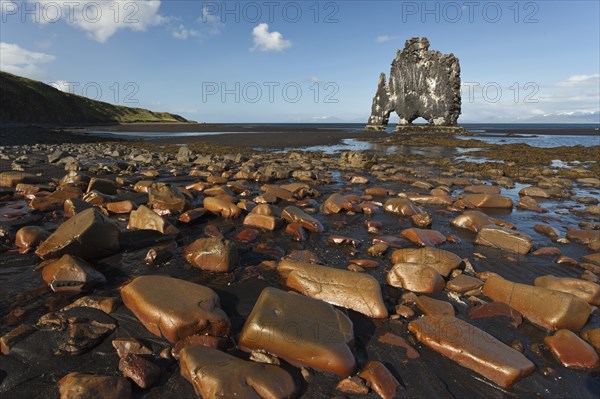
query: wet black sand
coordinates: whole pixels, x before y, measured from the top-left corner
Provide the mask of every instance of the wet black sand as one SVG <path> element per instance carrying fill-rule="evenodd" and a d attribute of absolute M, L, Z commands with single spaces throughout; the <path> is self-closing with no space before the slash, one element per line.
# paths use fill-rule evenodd
<path fill-rule="evenodd" d="M 468 306 L 452 301 L 458 317 L 488 332 L 507 344 L 519 339 L 525 348 L 525 355 L 537 365 L 534 373 L 506 391 L 422 345 L 414 344 L 422 357 L 408 360 L 403 348 L 378 343 L 377 336 L 389 331 L 408 339 L 407 322 L 399 320 L 373 320 L 352 311 L 347 312 L 353 322 L 356 340 L 355 354 L 360 367 L 370 360 L 381 360 L 403 386 L 398 392 L 398 398 L 597 398 L 600 393 L 600 375 L 597 370 L 589 372 L 568 369 L 560 366 L 548 351 L 538 346 L 547 333 L 525 322 L 515 331 L 503 317 L 474 320 L 467 317 Z M 95 267 L 111 279 L 94 294 L 118 296 L 118 287 L 133 276 L 141 274 L 164 274 L 208 285 L 219 294 L 224 309 L 231 319 L 236 337 L 262 289 L 267 286 L 281 286 L 273 271 L 256 267 L 264 260 L 277 261 L 279 256 L 275 251 L 266 254 L 256 250 L 258 243 L 266 243 L 287 252 L 293 249 L 313 250 L 329 267 L 346 268 L 349 258 L 366 257 L 366 250 L 373 236 L 368 234 L 363 224 L 366 216 L 341 214 L 325 216 L 319 213 L 314 216 L 328 226 L 333 234 L 352 236 L 360 240 L 359 256 L 351 255 L 348 247 L 328 244 L 326 234 L 310 234 L 307 242 L 297 244 L 280 232 L 261 232 L 258 242 L 242 246 L 242 263 L 234 273 L 212 274 L 189 268 L 180 251 L 168 262 L 150 268 L 142 260 L 150 246 L 159 240 L 158 235 L 143 236 L 132 233 L 122 234 L 122 253 L 92 263 Z M 56 382 L 69 371 L 118 375 L 118 358 L 110 343 L 115 337 L 136 337 L 149 340 L 157 353 L 169 343 L 147 332 L 125 307 L 121 306 L 112 316 L 119 322 L 116 332 L 91 351 L 78 356 L 58 356 L 53 353 L 55 346 L 65 335 L 36 332 L 17 345 L 11 356 L 0 356 L 0 396 L 4 398 L 58 397 Z M 449 226 L 451 216 L 438 212 L 446 207 L 427 205 L 426 209 L 432 213 L 433 229 L 462 238 L 462 244 L 447 243 L 439 247 L 470 259 L 477 271 L 493 271 L 513 281 L 531 284 L 537 276 L 548 274 L 564 277 L 578 277 L 583 270 L 575 266 L 555 263 L 552 258 L 531 256 L 518 257 L 485 247 L 471 245 L 475 234 Z M 39 274 L 32 269 L 40 262 L 34 254 L 20 255 L 12 251 L 0 254 L 0 318 L 0 335 L 14 327 L 5 324 L 5 318 L 12 309 L 41 299 L 43 305 L 31 311 L 21 322 L 34 322 L 48 310 L 47 305 L 58 296 L 43 289 Z M 516 225 L 518 229 L 532 236 L 536 247 L 558 245 L 533 230 L 533 225 L 545 221 L 558 228 L 563 237 L 568 227 L 575 227 L 583 219 L 567 210 L 581 205 L 568 200 L 548 199 L 540 203 L 551 211 L 544 215 L 518 209 L 486 212 Z M 147 398 L 196 398 L 190 384 L 181 377 L 176 363 L 167 363 L 159 384 L 147 391 L 135 390 L 133 396 Z M 182 235 L 177 241 L 180 248 L 203 236 L 204 226 L 211 224 L 217 226 L 226 237 L 233 239 L 244 227 L 241 220 L 228 220 L 212 216 L 195 225 L 182 227 Z M 340 393 L 334 387 L 340 379 L 330 374 L 312 373 L 311 383 L 303 383 L 298 369 L 290 368 L 301 388 L 301 398 L 330 398 Z M 332 192 L 362 195 L 366 185 L 347 186 L 347 173 L 332 167 L 329 171 L 331 183 L 314 185 L 322 193 L 321 202 Z M 384 257 L 379 268 L 368 272 L 381 282 L 388 307 L 393 307 L 402 291 L 385 285 L 385 273 L 392 266 L 388 257 Z M 396 235 L 411 224 L 409 220 L 381 212 L 369 219 L 385 223 L 381 235 Z M 446 167 L 429 164 L 425 157 L 416 157 L 410 165 L 426 178 L 443 176 Z M 352 171 L 371 178 L 371 186 L 380 186 L 397 191 L 416 191 L 415 187 L 405 183 L 376 181 L 370 171 Z M 560 247 L 563 254 L 576 259 L 591 252 L 585 246 L 573 243 Z M 45 212 L 40 223 L 49 228 L 57 226 L 63 218 Z M 516 201 L 519 189 L 528 184 L 519 184 L 513 189 L 502 189 L 502 193 Z M 249 134 L 235 135 L 237 144 L 241 135 L 249 142 L 274 133 Z M 600 327 L 600 316 L 596 310 L 585 329 Z M 232 145 L 230 136 L 193 137 L 194 141 L 221 137 L 223 145 Z M 156 180 L 176 181 L 179 186 L 196 179 L 161 177 Z M 67 173 L 56 166 L 48 175 L 59 177 Z M 341 140 L 347 132 L 336 135 L 333 130 L 327 140 Z M 598 190 L 582 189 L 580 195 L 598 195 Z M 347 395 L 350 398 L 378 398 L 372 391 L 368 396 Z M 448 301 L 446 294 L 442 292 L 431 296 Z M 127 222 L 114 216 L 124 231 Z M 555 374 L 546 375 L 541 371 L 548 366 Z M 461 187 L 454 187 L 453 195 L 461 192 Z M 486 258 L 474 257 L 475 252 L 483 254 Z M 252 183 L 252 188 L 258 190 L 260 183 Z M 26 299 L 35 292 L 38 299 Z M 291 179 L 276 182 L 281 184 L 295 180 Z M 288 203 L 280 202 L 277 206 L 284 207 Z M 76 298 L 68 297 L 67 304 Z M 254 142 L 251 147 L 261 147 Z"/>

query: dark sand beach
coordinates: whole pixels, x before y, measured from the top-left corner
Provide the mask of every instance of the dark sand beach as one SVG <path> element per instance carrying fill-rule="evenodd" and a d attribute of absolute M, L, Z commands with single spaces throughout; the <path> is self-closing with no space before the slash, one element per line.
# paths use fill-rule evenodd
<path fill-rule="evenodd" d="M 480 163 L 458 159 L 457 146 L 478 147 L 486 143 L 436 135 L 399 136 L 340 127 L 261 125 L 138 125 L 107 128 L 130 132 L 229 132 L 218 136 L 144 138 L 88 133 L 83 129 L 50 131 L 46 128 L 5 129 L 2 134 L 8 140 L 2 148 L 2 174 L 0 281 L 4 287 L 0 296 L 1 336 L 21 327 L 30 329 L 7 342 L 9 356 L 0 356 L 0 392 L 10 398 L 56 397 L 58 380 L 71 371 L 119 376 L 119 359 L 111 343 L 118 338 L 137 338 L 150 348 L 146 358 L 160 368 L 160 377 L 149 389 L 133 388 L 134 398 L 195 397 L 192 385 L 180 375 L 181 365 L 172 358 L 172 342 L 150 332 L 138 320 L 144 316 L 121 302 L 121 287 L 140 275 L 166 275 L 212 288 L 231 324 L 231 335 L 220 344 L 239 359 L 249 358 L 237 345 L 242 329 L 264 288 L 291 289 L 276 268 L 286 256 L 374 278 L 381 288 L 381 297 L 369 306 L 386 308 L 388 318 L 375 318 L 352 309 L 337 308 L 352 322 L 354 339 L 351 348 L 358 370 L 372 360 L 383 363 L 397 382 L 397 397 L 499 398 L 558 397 L 595 398 L 600 386 L 597 371 L 563 367 L 544 342 L 544 337 L 554 334 L 532 323 L 540 313 L 552 318 L 556 304 L 550 301 L 513 319 L 499 308 L 479 319 L 472 313 L 490 299 L 480 289 L 492 271 L 513 282 L 531 286 L 538 277 L 550 274 L 562 278 L 579 278 L 597 285 L 599 269 L 592 255 L 599 250 L 598 180 L 597 147 L 545 149 L 533 147 L 490 146 L 486 155 L 497 161 Z M 409 325 L 440 306 L 477 329 L 498 338 L 505 351 L 516 347 L 535 367 L 508 389 L 480 375 L 481 366 L 466 368 L 426 346 L 409 331 Z M 83 288 L 72 281 L 56 281 L 34 269 L 39 263 L 37 234 L 47 235 L 93 205 L 119 228 L 118 247 L 98 257 L 95 247 L 109 240 L 99 232 L 100 242 L 85 244 L 80 256 L 107 280 Z M 399 248 L 416 251 L 424 244 L 445 251 L 426 262 L 457 258 L 460 264 L 449 274 L 438 278 L 446 287 L 414 292 L 388 280 Z M 343 393 L 336 387 L 342 378 L 330 372 L 293 367 L 293 360 L 283 355 L 278 360 L 293 378 L 296 398 L 330 398 Z M 224 272 L 209 271 L 201 260 L 195 266 L 185 254 L 190 244 L 208 237 L 223 237 L 234 244 L 240 261 Z M 275 153 L 252 148 L 300 148 L 317 145 L 325 149 L 349 137 L 372 141 L 391 151 Z M 68 310 L 62 308 L 87 294 L 117 302 L 107 313 L 83 306 Z M 503 240 L 485 243 L 474 230 L 483 222 L 511 226 Z M 142 217 L 131 228 L 132 210 L 144 205 L 154 209 L 161 223 Z M 153 202 L 145 191 L 147 183 L 171 189 L 162 202 Z M 188 223 L 181 220 L 180 198 L 188 209 L 205 207 Z M 302 210 L 297 223 L 276 216 L 291 206 Z M 600 327 L 598 312 L 594 310 L 581 331 L 591 331 Z M 249 217 L 258 204 L 273 215 L 254 222 Z M 478 282 L 469 291 L 455 285 L 460 274 Z M 474 353 L 480 363 L 508 361 L 492 354 Z M 72 189 L 74 200 L 49 200 L 49 193 L 59 193 Z M 477 211 L 494 218 L 471 225 L 469 211 Z M 330 297 L 334 298 L 373 295 L 358 288 Z M 162 222 L 176 227 L 178 233 L 156 232 Z M 288 346 L 307 350 L 287 331 Z M 348 398 L 377 398 L 373 389 L 367 395 L 346 394 Z M 224 203 L 209 204 L 213 195 L 226 195 Z M 22 236 L 21 228 L 36 226 L 33 236 Z M 328 347 L 332 342 L 316 335 L 316 344 Z M 473 194 L 489 190 L 500 193 L 499 197 Z M 151 252 L 162 254 L 156 261 L 145 262 Z M 552 159 L 564 159 L 566 163 L 553 167 Z M 431 303 L 416 301 L 417 297 L 439 300 Z M 464 216 L 466 229 L 453 220 Z M 229 203 L 239 213 L 228 217 Z M 314 319 L 324 327 L 332 320 Z M 102 179 L 89 188 L 91 177 Z M 21 175 L 14 168 L 34 173 Z M 471 350 L 467 339 L 462 350 Z M 305 295 L 319 295 L 309 288 Z M 584 163 L 569 164 L 574 158 Z"/>

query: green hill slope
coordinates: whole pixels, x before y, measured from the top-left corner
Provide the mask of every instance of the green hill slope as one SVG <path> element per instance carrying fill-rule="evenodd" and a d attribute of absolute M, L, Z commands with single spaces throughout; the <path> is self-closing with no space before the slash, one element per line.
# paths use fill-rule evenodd
<path fill-rule="evenodd" d="M 80 96 L 63 92 L 47 84 L 4 72 L 0 72 L 0 123 L 67 124 L 144 123 L 160 122 L 165 123 L 191 122 L 180 116 L 163 112 L 155 112 L 145 109 L 120 106 L 93 100 Z"/>

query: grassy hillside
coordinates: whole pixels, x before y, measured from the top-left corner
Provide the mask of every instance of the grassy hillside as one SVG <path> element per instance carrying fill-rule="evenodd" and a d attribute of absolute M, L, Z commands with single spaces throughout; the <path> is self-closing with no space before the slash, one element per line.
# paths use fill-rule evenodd
<path fill-rule="evenodd" d="M 64 124 L 127 123 L 142 122 L 146 123 L 161 122 L 165 123 L 190 122 L 184 118 L 178 115 L 162 112 L 155 112 L 145 109 L 120 106 L 93 100 L 80 96 L 63 92 L 47 84 L 4 72 L 0 72 L 0 122 Z"/>

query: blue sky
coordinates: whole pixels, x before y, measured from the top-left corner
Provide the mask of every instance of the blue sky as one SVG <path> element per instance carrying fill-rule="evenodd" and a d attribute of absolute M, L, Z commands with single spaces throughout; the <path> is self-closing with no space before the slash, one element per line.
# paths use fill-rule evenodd
<path fill-rule="evenodd" d="M 454 53 L 461 61 L 463 89 L 463 113 L 458 122 L 524 121 L 541 115 L 597 112 L 600 105 L 600 10 L 598 1 L 428 1 L 288 1 L 224 2 L 155 0 L 89 1 L 0 1 L 2 11 L 0 69 L 52 83 L 64 90 L 115 103 L 178 113 L 194 120 L 210 122 L 309 122 L 328 121 L 361 122 L 367 119 L 380 71 L 387 74 L 397 51 L 409 37 L 426 36 L 435 50 Z"/>

